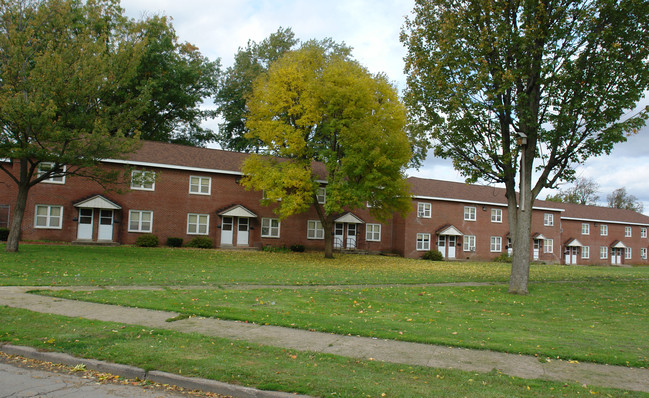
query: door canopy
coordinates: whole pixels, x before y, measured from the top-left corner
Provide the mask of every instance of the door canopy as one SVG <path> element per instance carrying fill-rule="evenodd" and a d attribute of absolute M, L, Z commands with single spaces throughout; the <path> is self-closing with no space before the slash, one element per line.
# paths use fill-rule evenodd
<path fill-rule="evenodd" d="M 257 215 L 245 207 L 241 205 L 237 205 L 230 207 L 223 211 L 217 214 L 222 217 L 232 217 L 253 218 L 257 218 Z"/>
<path fill-rule="evenodd" d="M 573 239 L 568 240 L 565 245 L 567 247 L 581 247 L 583 246 L 577 239 L 571 238 Z"/>
<path fill-rule="evenodd" d="M 120 206 L 109 200 L 101 195 L 96 195 L 92 197 L 79 202 L 74 204 L 74 207 L 81 208 L 91 208 L 109 210 L 122 210 L 121 206 Z"/>
<path fill-rule="evenodd" d="M 364 221 L 352 213 L 350 212 L 345 213 L 345 214 L 334 221 L 336 223 L 359 224 L 364 224 Z"/>
<path fill-rule="evenodd" d="M 451 225 L 446 225 L 438 230 L 436 233 L 441 236 L 463 236 L 464 234 L 458 229 L 455 226 Z"/>
<path fill-rule="evenodd" d="M 611 248 L 618 248 L 623 249 L 621 248 L 626 248 L 626 247 L 622 241 L 616 240 L 611 244 Z"/>
<path fill-rule="evenodd" d="M 540 233 L 537 233 L 532 236 L 532 238 L 535 240 L 547 240 L 547 239 L 544 235 Z"/>

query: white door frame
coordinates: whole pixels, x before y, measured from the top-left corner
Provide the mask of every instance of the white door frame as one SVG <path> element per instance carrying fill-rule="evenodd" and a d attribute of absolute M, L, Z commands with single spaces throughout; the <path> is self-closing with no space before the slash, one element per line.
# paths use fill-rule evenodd
<path fill-rule="evenodd" d="M 534 239 L 533 242 L 533 258 L 534 260 L 538 260 L 539 259 L 540 247 L 540 240 L 538 239 Z"/>
<path fill-rule="evenodd" d="M 356 224 L 351 223 L 347 224 L 347 233 L 346 248 L 349 249 L 356 249 L 356 240 L 357 224 Z"/>
<path fill-rule="evenodd" d="M 249 246 L 249 233 L 250 223 L 249 218 L 245 217 L 238 217 L 237 226 L 237 246 Z"/>
<path fill-rule="evenodd" d="M 94 209 L 90 208 L 79 208 L 77 240 L 93 240 L 94 218 Z M 87 215 L 88 210 L 91 214 Z"/>
<path fill-rule="evenodd" d="M 113 241 L 113 230 L 114 210 L 110 209 L 99 209 L 99 220 L 98 233 L 97 240 Z"/>
<path fill-rule="evenodd" d="M 446 236 L 444 235 L 439 235 L 438 238 L 438 249 L 441 253 L 444 259 L 445 257 L 446 259 Z"/>
<path fill-rule="evenodd" d="M 342 223 L 335 223 L 334 228 L 334 240 L 333 244 L 335 249 L 340 249 L 344 247 L 345 246 L 344 241 L 345 243 L 344 234 L 344 224 Z"/>
<path fill-rule="evenodd" d="M 221 224 L 221 245 L 233 245 L 233 238 L 234 218 L 230 216 L 223 216 Z"/>
<path fill-rule="evenodd" d="M 447 238 L 447 246 L 448 258 L 451 259 L 455 259 L 456 257 L 456 246 L 457 236 L 452 235 L 448 235 Z"/>

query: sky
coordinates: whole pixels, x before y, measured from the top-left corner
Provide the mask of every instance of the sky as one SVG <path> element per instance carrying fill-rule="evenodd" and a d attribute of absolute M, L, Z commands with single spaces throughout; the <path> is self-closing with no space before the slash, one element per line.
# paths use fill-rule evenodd
<path fill-rule="evenodd" d="M 405 89 L 404 58 L 406 51 L 399 40 L 399 36 L 405 16 L 409 15 L 414 5 L 414 0 L 183 0 L 122 0 L 121 4 L 128 16 L 135 18 L 154 15 L 165 15 L 171 17 L 179 39 L 196 45 L 204 56 L 212 60 L 219 58 L 224 69 L 232 65 L 234 56 L 238 49 L 246 46 L 248 40 L 259 42 L 281 27 L 291 28 L 299 40 L 332 38 L 337 42 L 343 42 L 352 47 L 354 58 L 374 73 L 384 72 L 401 92 Z M 627 142 L 617 145 L 610 155 L 590 159 L 582 165 L 576 165 L 577 176 L 595 180 L 599 185 L 599 203 L 606 205 L 606 195 L 623 186 L 644 204 L 645 214 L 649 214 L 649 127 L 645 127 L 636 135 L 629 137 Z M 431 153 L 419 170 L 408 170 L 409 176 L 456 181 L 463 181 L 462 177 L 454 170 L 449 160 L 434 158 Z M 218 121 L 212 120 L 205 123 L 208 128 L 217 129 Z M 544 190 L 539 196 L 541 200 L 554 191 Z"/>

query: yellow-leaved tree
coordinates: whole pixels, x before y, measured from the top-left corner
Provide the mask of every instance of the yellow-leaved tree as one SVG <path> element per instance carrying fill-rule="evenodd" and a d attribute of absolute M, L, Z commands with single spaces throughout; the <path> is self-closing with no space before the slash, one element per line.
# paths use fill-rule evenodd
<path fill-rule="evenodd" d="M 252 155 L 244 162 L 242 183 L 247 189 L 264 190 L 266 204 L 277 203 L 275 210 L 280 218 L 303 212 L 315 206 L 324 230 L 326 258 L 333 258 L 333 230 L 335 217 L 343 212 L 365 207 L 369 202 L 371 214 L 383 221 L 397 212 L 404 214 L 410 209 L 410 193 L 404 172 L 411 158 L 411 144 L 405 131 L 406 113 L 395 89 L 384 75 L 373 75 L 357 62 L 350 58 L 348 48 L 328 42 L 309 41 L 297 50 L 288 52 L 271 65 L 268 72 L 255 81 L 253 91 L 248 101 L 249 112 L 246 125 L 249 130 L 249 138 L 259 139 L 267 148 L 264 153 Z M 322 197 L 322 188 L 326 188 L 326 201 Z"/>

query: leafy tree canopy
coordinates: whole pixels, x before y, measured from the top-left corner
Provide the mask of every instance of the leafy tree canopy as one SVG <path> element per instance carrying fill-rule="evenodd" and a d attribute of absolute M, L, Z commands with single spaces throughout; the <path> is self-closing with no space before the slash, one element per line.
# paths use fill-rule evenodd
<path fill-rule="evenodd" d="M 639 201 L 637 197 L 628 193 L 627 192 L 625 187 L 622 187 L 613 191 L 611 194 L 607 195 L 608 206 L 612 208 L 624 209 L 631 210 L 642 213 L 644 209 L 643 203 Z"/>
<path fill-rule="evenodd" d="M 598 192 L 599 186 L 594 180 L 586 178 L 579 178 L 575 180 L 573 187 L 562 190 L 555 195 L 546 197 L 546 200 L 550 201 L 568 203 L 572 203 L 586 205 L 596 205 L 599 197 L 596 193 Z"/>
<path fill-rule="evenodd" d="M 540 190 L 574 178 L 573 165 L 592 156 L 610 152 L 614 144 L 625 140 L 625 134 L 637 131 L 645 122 L 647 111 L 621 122 L 620 117 L 638 101 L 649 86 L 649 48 L 646 44 L 649 31 L 649 2 L 638 0 L 556 0 L 534 1 L 496 0 L 453 1 L 447 0 L 417 0 L 412 17 L 407 19 L 402 34 L 402 41 L 407 46 L 406 69 L 408 84 L 405 100 L 409 108 L 411 120 L 430 134 L 435 155 L 453 159 L 454 166 L 472 183 L 479 180 L 505 184 L 514 255 L 509 292 L 526 294 L 529 274 L 531 207 Z M 531 181 L 534 169 L 538 172 L 536 181 Z"/>
<path fill-rule="evenodd" d="M 306 43 L 298 50 L 288 52 L 271 65 L 268 72 L 256 80 L 248 104 L 249 111 L 246 124 L 249 132 L 245 137 L 263 142 L 263 155 L 251 155 L 245 162 L 243 168 L 245 176 L 242 182 L 246 188 L 265 191 L 266 203 L 274 203 L 276 213 L 283 217 L 302 212 L 315 205 L 325 232 L 325 256 L 332 257 L 334 215 L 370 204 L 370 211 L 379 218 L 387 218 L 396 211 L 404 213 L 410 209 L 409 190 L 404 173 L 411 156 L 409 140 L 404 130 L 405 110 L 394 88 L 383 75 L 372 75 L 362 66 L 351 59 L 347 48 L 335 45 L 330 41 L 318 42 L 312 41 Z M 317 195 L 321 186 L 326 187 L 326 203 L 318 203 Z M 318 174 L 317 164 L 325 165 L 327 175 Z"/>

